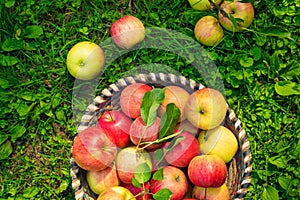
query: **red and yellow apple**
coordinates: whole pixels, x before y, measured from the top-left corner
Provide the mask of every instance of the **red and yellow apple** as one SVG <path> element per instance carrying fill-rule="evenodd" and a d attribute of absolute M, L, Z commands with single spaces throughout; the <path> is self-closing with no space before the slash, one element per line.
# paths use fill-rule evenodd
<path fill-rule="evenodd" d="M 152 90 L 152 86 L 151 88 L 149 85 L 142 83 L 135 83 L 125 87 L 122 91 L 120 97 L 120 106 L 122 110 L 128 117 L 132 118 L 136 118 L 141 115 L 140 113 L 140 109 L 142 102 L 144 96 L 146 92 Z"/>
<path fill-rule="evenodd" d="M 143 24 L 139 18 L 132 16 L 123 16 L 123 17 L 119 19 L 113 23 L 110 30 L 110 34 L 113 40 L 118 47 L 125 49 L 129 49 L 136 45 L 137 44 L 143 41 L 145 37 L 145 29 Z"/>
<path fill-rule="evenodd" d="M 219 187 L 225 183 L 227 175 L 227 168 L 225 162 L 219 157 L 215 155 L 198 155 L 200 156 L 195 156 L 190 162 L 188 166 L 188 176 L 190 180 L 195 186 L 208 188 L 209 187 Z"/>
<path fill-rule="evenodd" d="M 204 130 L 208 130 L 214 128 L 218 126 L 222 123 L 225 118 L 226 113 L 227 109 L 227 104 L 223 95 L 217 90 L 210 88 L 205 88 L 198 90 L 191 94 L 186 104 L 185 109 L 186 114 L 187 118 L 190 122 L 190 123 L 199 128 Z"/>
<path fill-rule="evenodd" d="M 114 186 L 109 188 L 108 188 L 101 193 L 98 197 L 97 200 L 136 200 L 135 196 L 126 188 L 121 186 Z"/>
<path fill-rule="evenodd" d="M 212 8 L 212 6 L 209 1 L 210 0 L 188 0 L 192 8 L 194 8 L 194 9 L 203 11 L 208 10 Z M 211 0 L 217 5 L 219 5 L 222 1 L 223 0 Z"/>
<path fill-rule="evenodd" d="M 136 200 L 150 200 L 151 198 L 151 194 L 149 192 L 150 184 L 151 183 L 147 182 L 145 183 L 138 188 L 131 184 L 121 183 L 121 186 L 127 188 L 136 198 Z"/>
<path fill-rule="evenodd" d="M 72 76 L 80 80 L 89 80 L 93 79 L 99 75 L 105 63 L 105 59 L 103 51 L 100 46 L 92 42 L 87 41 L 83 41 L 76 44 L 70 49 L 67 55 L 66 63 L 68 71 L 69 71 Z"/>
<path fill-rule="evenodd" d="M 225 183 L 222 186 L 214 188 L 206 188 L 195 186 L 194 187 L 192 193 L 192 197 L 197 199 L 198 200 L 229 200 L 230 198 L 230 196 L 228 188 Z"/>
<path fill-rule="evenodd" d="M 98 171 L 102 170 L 111 165 L 114 160 L 117 153 L 117 148 L 113 142 L 107 137 L 103 130 L 97 127 L 88 127 L 81 132 L 75 137 L 74 142 L 72 148 L 72 155 L 75 161 L 79 167 L 88 171 Z"/>
<path fill-rule="evenodd" d="M 199 135 L 198 140 L 200 144 L 201 149 L 200 150 L 202 154 L 205 154 L 216 155 L 223 159 L 225 163 L 227 163 L 232 160 L 238 149 L 238 142 L 234 134 L 227 128 L 223 126 L 219 126 L 215 128 L 210 130 L 205 131 L 201 131 Z"/>

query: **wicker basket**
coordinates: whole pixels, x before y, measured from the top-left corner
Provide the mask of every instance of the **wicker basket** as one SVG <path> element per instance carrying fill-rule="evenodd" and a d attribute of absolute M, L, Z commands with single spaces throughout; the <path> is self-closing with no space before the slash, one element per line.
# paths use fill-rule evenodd
<path fill-rule="evenodd" d="M 114 109 L 119 109 L 114 106 L 119 104 L 113 101 L 118 101 L 118 97 L 123 88 L 131 84 L 139 82 L 148 84 L 154 87 L 162 87 L 168 85 L 176 85 L 184 88 L 191 93 L 196 90 L 204 88 L 203 85 L 182 76 L 177 76 L 172 74 L 154 73 L 150 73 L 148 74 L 139 74 L 136 76 L 130 76 L 120 79 L 116 83 L 109 86 L 109 88 L 103 90 L 101 94 L 95 98 L 93 103 L 88 106 L 82 118 L 77 131 L 77 134 L 89 126 L 96 126 L 99 116 L 107 109 L 111 109 L 113 104 Z M 233 110 L 228 107 L 225 119 L 224 125 L 234 133 L 238 140 L 239 147 L 237 153 L 230 163 L 228 163 L 228 173 L 226 183 L 229 189 L 231 195 L 231 199 L 237 200 L 244 199 L 251 181 L 251 177 L 252 167 L 251 163 L 252 159 L 249 142 L 241 122 L 237 117 Z M 77 200 L 85 199 L 90 200 L 96 200 L 97 196 L 89 188 L 86 179 L 86 171 L 82 169 L 75 163 L 74 159 L 71 154 L 70 161 L 70 171 L 75 198 Z"/>

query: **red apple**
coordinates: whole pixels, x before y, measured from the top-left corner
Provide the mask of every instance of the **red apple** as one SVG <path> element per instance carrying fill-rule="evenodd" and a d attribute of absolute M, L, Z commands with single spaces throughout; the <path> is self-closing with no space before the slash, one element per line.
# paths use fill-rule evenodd
<path fill-rule="evenodd" d="M 104 190 L 113 186 L 117 186 L 120 184 L 115 167 L 108 167 L 104 169 L 99 171 L 87 171 L 86 176 L 87 182 L 91 190 L 96 194 L 101 194 Z"/>
<path fill-rule="evenodd" d="M 204 187 L 208 188 L 209 187 L 219 187 L 225 183 L 226 178 L 227 174 L 227 170 L 225 162 L 219 157 L 215 155 L 201 155 L 194 157 L 190 162 L 188 168 L 188 176 L 190 180 L 195 186 Z"/>
<path fill-rule="evenodd" d="M 109 111 L 105 111 L 100 117 L 98 121 L 98 126 L 104 130 L 109 139 L 115 143 L 117 147 L 122 148 L 129 144 L 130 140 L 129 136 L 130 126 L 132 122 L 130 118 L 128 118 L 125 114 L 120 111 L 116 110 L 113 110 Z"/>
<path fill-rule="evenodd" d="M 236 32 L 240 32 L 244 30 L 244 28 L 248 28 L 252 23 L 254 19 L 254 8 L 251 2 L 245 3 L 236 0 L 234 1 L 224 1 L 220 6 L 223 11 L 228 14 L 223 15 L 225 14 L 223 12 L 219 12 L 218 16 L 220 24 L 226 29 L 230 31 Z M 234 25 L 230 19 L 229 16 L 230 15 L 236 19 L 237 23 L 237 28 L 235 31 Z M 238 21 L 241 20 L 243 21 Z"/>
<path fill-rule="evenodd" d="M 143 23 L 137 18 L 133 16 L 124 16 L 113 23 L 110 30 L 110 36 L 111 34 L 113 40 L 118 47 L 127 49 L 131 48 L 137 44 L 144 40 L 145 34 L 145 29 Z"/>
<path fill-rule="evenodd" d="M 194 31 L 195 36 L 198 41 L 202 44 L 206 45 L 207 46 L 213 46 L 219 43 L 222 39 L 224 34 L 221 26 L 216 18 L 212 16 L 205 16 L 198 20 L 198 21 L 195 26 Z"/>
<path fill-rule="evenodd" d="M 185 120 L 177 124 L 176 128 L 174 129 L 181 130 L 189 132 L 195 136 L 197 136 L 199 131 L 200 131 L 197 127 L 192 124 L 187 120 Z"/>
<path fill-rule="evenodd" d="M 97 127 L 88 127 L 81 132 L 75 137 L 74 142 L 72 148 L 72 154 L 75 161 L 79 167 L 88 171 L 97 171 L 102 170 L 111 165 L 117 153 L 117 148 L 111 140 L 105 135 L 103 130 Z"/>
<path fill-rule="evenodd" d="M 146 92 L 152 90 L 152 86 L 151 88 L 149 85 L 141 83 L 134 83 L 124 88 L 121 93 L 120 98 L 120 105 L 122 110 L 125 114 L 131 118 L 137 118 L 139 115 L 140 117 L 140 109 L 142 102 L 142 100 Z"/>
<path fill-rule="evenodd" d="M 192 193 L 192 197 L 197 199 L 200 200 L 229 200 L 230 198 L 230 196 L 228 188 L 225 183 L 222 186 L 214 188 L 206 188 L 194 186 Z"/>
<path fill-rule="evenodd" d="M 167 166 L 163 167 L 163 179 L 161 180 L 156 180 L 152 178 L 150 181 L 150 192 L 154 194 L 160 190 L 164 188 L 169 189 L 172 193 L 170 200 L 182 200 L 184 197 L 188 189 L 188 182 L 186 177 L 183 171 L 178 168 L 171 166 Z"/>
<path fill-rule="evenodd" d="M 126 188 L 135 196 L 137 200 L 150 200 L 151 198 L 151 194 L 149 194 L 150 183 L 148 182 L 147 182 L 144 184 L 140 186 L 142 187 L 138 188 L 131 184 L 121 183 L 121 186 Z"/>
<path fill-rule="evenodd" d="M 199 143 L 195 137 L 195 136 L 188 132 L 184 132 L 173 138 L 173 142 L 174 141 L 180 137 L 181 137 L 185 138 L 181 141 L 170 150 L 168 150 L 165 156 L 166 161 L 172 165 L 180 168 L 187 167 L 189 163 L 195 156 L 199 155 L 200 151 Z M 171 142 L 167 142 L 164 146 L 168 146 L 172 141 Z"/>
<path fill-rule="evenodd" d="M 133 144 L 138 145 L 140 141 L 141 142 L 152 142 L 158 139 L 159 135 L 160 120 L 161 119 L 157 117 L 155 121 L 151 126 L 147 127 L 143 121 L 142 117 L 140 116 L 134 120 L 130 128 L 130 138 Z M 161 146 L 161 144 L 153 144 L 148 147 L 145 148 L 148 150 L 155 149 Z"/>
<path fill-rule="evenodd" d="M 118 154 L 116 160 L 116 165 L 117 173 L 119 178 L 122 182 L 131 184 L 132 183 L 132 179 L 134 176 L 135 171 L 137 166 L 141 164 L 145 163 L 149 166 L 149 170 L 152 171 L 152 165 L 150 156 L 148 152 L 139 150 L 134 146 L 129 146 L 131 147 L 126 147 L 122 149 L 121 150 Z"/>
<path fill-rule="evenodd" d="M 191 94 L 185 107 L 185 110 L 187 118 L 193 125 L 201 129 L 206 130 L 214 128 L 218 126 L 222 123 L 225 118 L 226 113 L 227 109 L 227 104 L 223 95 L 217 90 L 210 88 L 204 88 L 199 90 L 198 90 Z"/>
<path fill-rule="evenodd" d="M 200 149 L 202 154 L 208 154 L 217 155 L 224 160 L 225 164 L 232 160 L 238 149 L 238 142 L 234 134 L 227 128 L 223 126 L 219 126 L 215 128 L 210 130 L 205 131 L 201 131 L 199 135 L 198 140 L 200 144 L 201 149 Z"/>
<path fill-rule="evenodd" d="M 183 111 L 186 103 L 189 97 L 189 93 L 184 89 L 178 86 L 166 86 L 165 89 L 165 96 L 164 100 L 159 108 L 158 113 L 161 117 L 166 110 L 166 106 L 170 103 L 174 103 L 179 109 L 181 114 L 179 120 L 179 121 L 183 121 L 186 118 Z"/>
<path fill-rule="evenodd" d="M 126 188 L 119 186 L 115 186 L 111 187 L 102 192 L 98 197 L 97 200 L 136 200 L 136 199 L 132 193 Z"/>

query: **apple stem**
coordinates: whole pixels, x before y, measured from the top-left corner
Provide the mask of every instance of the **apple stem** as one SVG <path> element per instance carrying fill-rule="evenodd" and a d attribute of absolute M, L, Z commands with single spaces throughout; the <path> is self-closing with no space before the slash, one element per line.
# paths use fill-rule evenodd
<path fill-rule="evenodd" d="M 211 0 L 207 0 L 211 3 L 210 4 L 213 8 L 217 8 L 218 12 L 219 10 L 223 16 L 229 19 L 231 18 L 229 16 L 228 13 L 225 12 L 223 8 L 222 8 L 216 4 Z"/>
<path fill-rule="evenodd" d="M 207 188 L 205 188 L 204 199 L 205 200 L 206 200 L 207 194 Z"/>

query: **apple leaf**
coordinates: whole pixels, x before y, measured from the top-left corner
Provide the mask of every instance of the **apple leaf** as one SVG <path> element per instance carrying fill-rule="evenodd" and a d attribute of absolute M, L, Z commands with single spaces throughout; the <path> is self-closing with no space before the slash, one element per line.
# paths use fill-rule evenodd
<path fill-rule="evenodd" d="M 172 149 L 178 144 L 186 138 L 183 136 L 179 136 L 175 138 L 174 138 L 167 147 L 167 149 L 166 147 L 167 151 L 170 151 Z"/>
<path fill-rule="evenodd" d="M 134 187 L 139 188 L 141 187 L 141 185 L 135 177 L 133 177 L 131 183 Z"/>
<path fill-rule="evenodd" d="M 163 138 L 164 137 L 173 133 L 181 113 L 180 112 L 179 108 L 173 103 L 171 103 L 166 106 L 166 112 L 162 115 L 160 123 L 161 124 L 159 134 L 159 139 Z"/>
<path fill-rule="evenodd" d="M 138 183 L 142 184 L 148 181 L 151 177 L 151 170 L 148 164 L 144 162 L 144 163 L 139 164 L 136 168 L 134 173 L 134 177 Z"/>
<path fill-rule="evenodd" d="M 233 16 L 229 14 L 229 18 L 231 21 L 233 25 L 233 32 L 235 32 L 237 30 L 238 26 L 237 21 Z"/>
<path fill-rule="evenodd" d="M 163 102 L 165 95 L 164 96 L 165 90 L 166 89 L 156 88 L 155 88 L 150 91 L 146 92 L 143 98 L 141 108 L 140 107 L 141 116 L 143 120 L 147 127 L 151 126 L 155 121 L 157 116 L 157 110 L 162 102 Z"/>
<path fill-rule="evenodd" d="M 172 193 L 169 189 L 165 188 L 160 189 L 158 192 L 157 191 L 154 195 L 153 193 L 153 198 L 156 200 L 170 200 L 172 195 Z"/>
<path fill-rule="evenodd" d="M 156 180 L 163 180 L 163 168 L 161 168 L 157 170 L 153 175 L 153 179 Z"/>
<path fill-rule="evenodd" d="M 259 31 L 259 32 L 266 35 L 267 36 L 272 36 L 282 38 L 289 38 L 291 37 L 291 33 L 286 30 L 286 29 L 276 26 L 271 26 L 269 27 L 264 28 L 260 30 Z"/>

